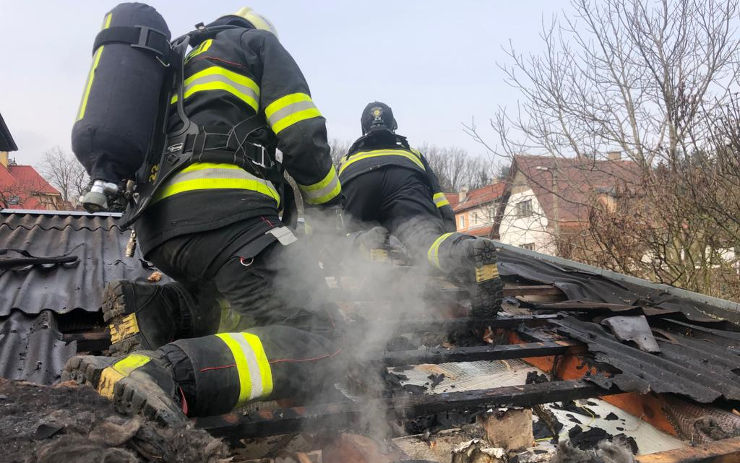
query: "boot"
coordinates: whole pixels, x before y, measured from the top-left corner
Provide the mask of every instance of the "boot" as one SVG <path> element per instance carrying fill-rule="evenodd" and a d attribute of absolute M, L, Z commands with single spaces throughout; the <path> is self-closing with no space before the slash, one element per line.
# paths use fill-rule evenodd
<path fill-rule="evenodd" d="M 173 377 L 172 367 L 167 359 L 158 351 L 136 351 L 121 359 L 104 356 L 73 356 L 67 363 L 62 375 L 62 380 L 72 380 L 78 383 L 92 386 L 100 395 L 113 401 L 115 409 L 124 415 L 131 416 L 140 413 L 164 425 L 172 425 L 183 423 L 187 420 L 179 401 L 179 392 Z"/>
<path fill-rule="evenodd" d="M 494 318 L 500 309 L 503 296 L 503 289 L 504 285 L 499 275 L 497 264 L 497 252 L 493 241 L 459 233 L 449 233 L 439 237 L 431 247 L 428 256 L 431 263 L 439 268 L 450 277 L 457 282 L 468 288 L 471 301 L 471 316 L 477 318 Z"/>
<path fill-rule="evenodd" d="M 111 345 L 110 352 L 114 355 L 122 355 L 138 349 L 155 349 L 179 337 L 191 336 L 190 329 L 192 314 L 196 303 L 183 286 L 178 283 L 172 283 L 161 285 L 123 280 L 116 280 L 108 283 L 104 291 L 102 305 L 104 321 L 110 325 Z"/>

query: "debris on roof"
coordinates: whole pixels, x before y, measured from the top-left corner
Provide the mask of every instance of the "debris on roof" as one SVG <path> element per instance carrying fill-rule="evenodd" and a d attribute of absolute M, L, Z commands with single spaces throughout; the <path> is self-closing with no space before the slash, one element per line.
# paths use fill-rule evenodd
<path fill-rule="evenodd" d="M 360 334 L 370 326 L 378 327 L 392 338 L 375 353 L 365 354 L 373 366 L 361 365 L 358 383 L 383 371 L 371 394 L 354 384 L 342 384 L 326 401 L 282 407 L 276 403 L 257 404 L 225 415 L 194 419 L 194 425 L 226 440 L 267 439 L 314 429 L 327 440 L 305 439 L 304 457 L 318 448 L 329 449 L 323 457 L 367 452 L 394 461 L 404 461 L 395 455 L 402 443 L 375 446 L 373 438 L 348 436 L 338 430 L 367 430 L 369 409 L 382 423 L 386 437 L 420 435 L 411 447 L 433 446 L 438 436 L 446 435 L 448 446 L 442 461 L 450 461 L 452 448 L 478 438 L 482 443 L 459 454 L 500 454 L 483 429 L 490 416 L 526 417 L 523 435 L 515 433 L 505 442 L 493 438 L 507 459 L 516 453 L 520 461 L 548 461 L 558 450 L 554 443 L 545 442 L 520 450 L 534 439 L 530 425 L 552 414 L 563 427 L 546 441 L 570 435 L 578 442 L 615 439 L 622 433 L 649 451 L 667 450 L 693 442 L 711 442 L 740 433 L 740 418 L 731 412 L 740 402 L 740 389 L 736 380 L 740 367 L 740 329 L 726 320 L 738 314 L 735 304 L 500 244 L 499 271 L 506 283 L 507 311 L 491 319 L 466 318 L 466 292 L 458 287 L 436 284 L 437 277 L 419 276 L 414 268 L 389 261 L 377 263 L 393 277 L 389 285 L 425 287 L 425 296 L 416 301 L 428 316 L 394 320 L 404 314 L 393 306 L 410 302 L 389 296 L 395 291 L 359 291 L 350 274 L 332 280 L 348 324 Z M 47 383 L 54 381 L 63 362 L 71 353 L 91 347 L 105 348 L 108 334 L 99 319 L 100 295 L 105 282 L 116 278 L 137 279 L 158 278 L 138 253 L 135 258 L 123 257 L 129 236 L 116 225 L 116 214 L 5 212 L 0 212 L 0 249 L 14 249 L 0 256 L 0 337 L 0 359 L 24 357 L 25 362 L 7 363 L 1 374 Z M 620 325 L 615 327 L 620 339 L 602 326 L 603 319 L 638 318 L 643 322 L 635 332 L 623 333 Z M 659 346 L 646 352 L 632 343 L 651 339 Z M 546 404 L 584 400 L 571 406 L 558 407 Z M 259 458 L 275 454 L 275 446 L 260 453 Z M 625 423 L 642 431 L 630 433 Z"/>
<path fill-rule="evenodd" d="M 740 371 L 740 357 L 730 352 L 724 347 L 716 345 L 710 342 L 698 343 L 677 333 L 673 333 L 670 340 L 658 338 L 660 343 L 660 354 L 645 352 L 628 344 L 622 343 L 598 324 L 579 320 L 571 316 L 553 322 L 568 337 L 586 343 L 596 362 L 605 364 L 616 368 L 620 371 L 609 377 L 599 376 L 589 379 L 607 388 L 616 385 L 623 391 L 670 393 L 681 394 L 701 403 L 709 403 L 721 398 L 728 400 L 740 401 L 740 383 L 736 371 Z"/>

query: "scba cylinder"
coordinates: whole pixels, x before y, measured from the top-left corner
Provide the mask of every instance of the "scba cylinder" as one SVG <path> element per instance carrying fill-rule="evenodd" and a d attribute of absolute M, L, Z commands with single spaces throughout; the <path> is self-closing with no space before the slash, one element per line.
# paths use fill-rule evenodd
<path fill-rule="evenodd" d="M 72 149 L 92 179 L 118 184 L 121 180 L 134 178 L 135 172 L 143 162 L 156 128 L 157 121 L 164 90 L 163 85 L 168 74 L 170 30 L 162 17 L 153 7 L 139 3 L 124 3 L 118 5 L 105 16 L 101 32 L 96 37 L 93 53 L 93 63 L 87 79 L 77 117 L 72 133 Z"/>

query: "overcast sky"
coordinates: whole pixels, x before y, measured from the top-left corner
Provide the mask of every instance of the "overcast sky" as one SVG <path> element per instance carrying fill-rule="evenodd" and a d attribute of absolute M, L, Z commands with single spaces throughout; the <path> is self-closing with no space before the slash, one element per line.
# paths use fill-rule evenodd
<path fill-rule="evenodd" d="M 501 48 L 511 40 L 518 50 L 535 51 L 542 48 L 538 35 L 543 18 L 549 20 L 554 13 L 569 9 L 567 0 L 467 0 L 441 1 L 254 0 L 245 4 L 240 1 L 155 1 L 148 2 L 166 18 L 174 37 L 191 30 L 194 23 L 209 21 L 248 5 L 270 19 L 277 28 L 281 41 L 302 68 L 316 103 L 328 121 L 329 138 L 351 141 L 360 135 L 359 116 L 366 103 L 376 99 L 388 103 L 394 110 L 401 134 L 408 136 L 413 145 L 430 144 L 461 147 L 476 155 L 485 151 L 463 131 L 460 124 L 472 121 L 484 127 L 499 105 L 515 105 L 517 94 L 506 85 L 497 63 L 509 62 Z M 103 0 L 0 0 L 0 23 L 2 27 L 2 66 L 0 70 L 0 111 L 20 149 L 15 155 L 18 164 L 38 164 L 45 150 L 57 145 L 70 152 L 70 133 L 91 61 L 91 46 L 105 13 L 119 2 Z"/>

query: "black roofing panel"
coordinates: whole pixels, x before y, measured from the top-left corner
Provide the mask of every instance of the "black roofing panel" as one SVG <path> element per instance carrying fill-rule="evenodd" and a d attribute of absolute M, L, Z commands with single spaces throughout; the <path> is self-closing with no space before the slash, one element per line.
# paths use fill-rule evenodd
<path fill-rule="evenodd" d="M 14 141 L 10 132 L 1 115 L 0 116 L 0 151 L 17 151 L 17 146 Z"/>
<path fill-rule="evenodd" d="M 598 324 L 579 320 L 572 316 L 550 322 L 559 326 L 559 331 L 574 339 L 586 343 L 590 352 L 595 353 L 595 361 L 610 365 L 622 372 L 607 379 L 600 377 L 596 380 L 602 387 L 609 387 L 612 383 L 624 391 L 671 393 L 682 394 L 702 403 L 709 403 L 721 398 L 736 401 L 740 400 L 740 357 L 726 345 L 696 340 L 674 333 L 670 342 L 658 338 L 661 350 L 659 354 L 651 354 L 621 342 Z"/>
<path fill-rule="evenodd" d="M 15 310 L 10 316 L 0 320 L 0 377 L 29 381 L 41 384 L 52 384 L 60 379 L 61 372 L 67 360 L 76 353 L 76 342 L 65 343 L 62 339 L 62 335 L 57 328 L 55 315 L 49 311 L 44 311 L 37 315 L 27 315 Z"/>
<path fill-rule="evenodd" d="M 0 269 L 0 317 L 8 316 L 13 308 L 29 314 L 37 314 L 46 309 L 59 313 L 66 313 L 78 308 L 87 311 L 96 311 L 100 309 L 102 290 L 106 282 L 116 279 L 140 279 L 148 277 L 152 273 L 138 250 L 133 258 L 124 257 L 130 232 L 121 230 L 117 223 L 117 215 L 107 214 L 94 215 L 81 213 L 25 211 L 20 212 L 5 210 L 0 212 L 0 248 L 24 250 L 36 257 L 57 257 L 63 255 L 77 256 L 80 262 L 68 264 L 33 266 L 26 268 Z"/>
<path fill-rule="evenodd" d="M 513 249 L 500 249 L 498 254 L 499 270 L 503 277 L 516 278 L 555 286 L 565 293 L 570 301 L 591 301 L 630 306 L 655 307 L 670 311 L 679 311 L 690 317 L 698 319 L 711 316 L 740 324 L 740 312 L 733 310 L 721 310 L 704 303 L 663 292 L 656 284 L 654 288 L 648 288 L 623 281 L 617 281 L 596 273 L 592 273 L 573 267 L 569 267 L 566 260 L 560 258 L 561 264 L 546 259 L 557 259 L 542 255 L 538 258 L 532 257 L 533 251 Z"/>

